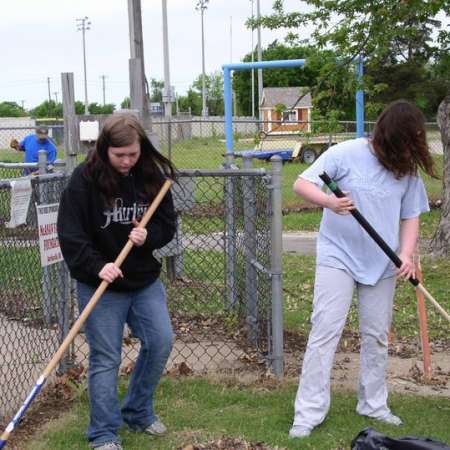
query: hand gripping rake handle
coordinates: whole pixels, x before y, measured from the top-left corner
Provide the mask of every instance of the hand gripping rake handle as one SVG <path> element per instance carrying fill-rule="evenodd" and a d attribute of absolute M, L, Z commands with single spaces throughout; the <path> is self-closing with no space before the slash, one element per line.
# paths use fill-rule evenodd
<path fill-rule="evenodd" d="M 349 211 L 353 216 L 370 236 L 378 245 L 395 265 L 396 267 L 400 268 L 402 264 L 401 260 L 397 255 L 387 244 L 371 225 L 357 209 L 354 209 Z M 410 277 L 409 280 L 413 286 L 420 290 L 436 308 L 445 319 L 450 322 L 450 316 L 415 277 Z M 331 179 L 325 171 L 319 176 L 322 180 L 336 196 L 340 198 L 346 196 L 337 185 L 336 182 Z"/>
<path fill-rule="evenodd" d="M 50 374 L 75 338 L 78 333 L 100 298 L 108 287 L 109 283 L 103 280 L 75 322 L 62 343 L 38 379 L 35 385 L 16 414 L 6 428 L 0 438 L 0 449 L 4 448 L 10 435 L 14 430 L 33 400 L 40 391 Z M 164 183 L 159 192 L 153 201 L 138 225 L 141 229 L 145 227 L 154 213 L 172 184 L 172 181 L 168 179 Z M 129 239 L 114 262 L 119 268 L 133 247 L 133 242 Z"/>

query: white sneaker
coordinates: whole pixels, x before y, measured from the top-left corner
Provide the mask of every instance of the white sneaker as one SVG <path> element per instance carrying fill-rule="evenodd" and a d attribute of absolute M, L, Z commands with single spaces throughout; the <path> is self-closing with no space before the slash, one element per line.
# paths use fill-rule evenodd
<path fill-rule="evenodd" d="M 94 450 L 123 450 L 123 448 L 120 443 L 114 442 L 108 442 L 92 447 Z"/>
<path fill-rule="evenodd" d="M 305 438 L 311 435 L 312 429 L 304 426 L 298 425 L 293 425 L 289 432 L 289 438 Z"/>
<path fill-rule="evenodd" d="M 384 423 L 395 426 L 399 426 L 403 425 L 403 421 L 397 416 L 389 412 L 387 415 L 376 419 L 377 420 Z"/>
<path fill-rule="evenodd" d="M 164 424 L 160 419 L 158 416 L 155 421 L 150 425 L 146 427 L 143 431 L 144 433 L 152 435 L 159 436 L 167 433 L 167 428 Z"/>

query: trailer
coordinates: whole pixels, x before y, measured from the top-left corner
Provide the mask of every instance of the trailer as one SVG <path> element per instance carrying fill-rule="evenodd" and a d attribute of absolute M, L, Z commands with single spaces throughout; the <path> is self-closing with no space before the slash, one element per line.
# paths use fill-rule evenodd
<path fill-rule="evenodd" d="M 287 139 L 286 137 L 275 139 L 274 138 L 261 141 L 257 148 L 250 150 L 246 150 L 234 152 L 234 157 L 249 157 L 269 161 L 272 156 L 277 155 L 281 157 L 283 162 L 290 161 L 296 161 L 311 164 L 325 151 L 330 147 L 338 143 L 351 138 L 349 135 L 341 135 L 333 137 L 325 136 L 319 136 L 304 138 L 297 136 L 293 139 Z M 280 144 L 284 144 L 282 147 Z"/>

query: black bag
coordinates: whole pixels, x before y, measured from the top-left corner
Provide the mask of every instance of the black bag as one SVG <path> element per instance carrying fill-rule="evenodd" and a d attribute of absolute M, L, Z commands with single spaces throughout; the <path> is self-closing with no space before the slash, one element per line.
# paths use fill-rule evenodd
<path fill-rule="evenodd" d="M 412 436 L 406 436 L 395 439 L 382 434 L 371 428 L 364 428 L 351 443 L 351 450 L 450 450 L 450 446 L 438 441 L 427 438 L 423 438 Z"/>

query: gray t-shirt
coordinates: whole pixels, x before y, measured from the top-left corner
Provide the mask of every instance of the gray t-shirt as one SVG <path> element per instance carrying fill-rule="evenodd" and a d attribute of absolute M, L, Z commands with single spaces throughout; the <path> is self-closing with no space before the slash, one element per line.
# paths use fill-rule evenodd
<path fill-rule="evenodd" d="M 332 147 L 320 156 L 316 162 L 298 176 L 321 187 L 323 183 L 319 176 L 324 170 L 336 182 L 342 191 L 348 191 L 356 207 L 372 226 L 392 249 L 397 252 L 399 247 L 399 232 L 401 219 L 417 218 L 421 213 L 429 211 L 429 207 L 425 188 L 421 176 L 405 176 L 398 179 L 380 164 L 366 138 L 360 138 L 346 141 Z M 381 279 L 395 275 L 395 266 L 352 215 L 339 215 L 325 207 L 320 227 L 317 245 L 317 264 L 344 269 L 358 282 L 368 285 L 374 285 Z"/>

